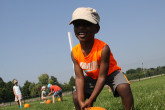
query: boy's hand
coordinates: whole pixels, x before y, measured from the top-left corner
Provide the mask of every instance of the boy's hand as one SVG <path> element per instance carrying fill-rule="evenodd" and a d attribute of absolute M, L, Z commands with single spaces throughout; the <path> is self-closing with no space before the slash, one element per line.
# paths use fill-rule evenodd
<path fill-rule="evenodd" d="M 84 107 L 85 102 L 79 102 L 81 110 L 84 110 L 83 105 Z"/>
<path fill-rule="evenodd" d="M 89 98 L 84 104 L 82 107 L 84 109 L 90 107 L 94 106 L 93 105 L 93 100 L 92 102 Z"/>

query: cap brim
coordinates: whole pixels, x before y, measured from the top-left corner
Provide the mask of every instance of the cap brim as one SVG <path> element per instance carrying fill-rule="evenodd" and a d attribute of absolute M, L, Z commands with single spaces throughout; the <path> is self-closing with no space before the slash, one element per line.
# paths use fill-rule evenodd
<path fill-rule="evenodd" d="M 94 19 L 92 19 L 89 17 L 76 17 L 78 18 L 74 18 L 70 21 L 69 25 L 73 23 L 73 21 L 78 20 L 85 20 L 94 24 L 98 24 L 97 23 Z"/>

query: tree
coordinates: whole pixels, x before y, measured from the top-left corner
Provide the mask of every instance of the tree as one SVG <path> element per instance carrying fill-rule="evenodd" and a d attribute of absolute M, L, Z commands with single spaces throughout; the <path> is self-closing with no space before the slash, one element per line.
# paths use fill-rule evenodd
<path fill-rule="evenodd" d="M 14 100 L 13 87 L 13 85 L 11 81 L 10 81 L 7 83 L 6 84 L 0 76 L 0 103 L 4 102 L 8 102 L 9 101 Z"/>
<path fill-rule="evenodd" d="M 43 85 L 47 85 L 48 84 L 49 76 L 49 75 L 45 73 L 46 74 L 42 74 L 42 75 L 38 77 L 39 81 L 39 83 L 41 83 Z"/>
<path fill-rule="evenodd" d="M 5 88 L 0 88 L 0 103 L 4 102 L 3 101 L 3 95 L 4 97 L 3 90 Z"/>
<path fill-rule="evenodd" d="M 70 78 L 69 84 L 71 87 L 75 86 L 75 80 L 73 76 Z"/>
<path fill-rule="evenodd" d="M 6 96 L 5 91 L 6 93 L 6 90 L 5 85 L 6 85 L 2 78 L 0 76 L 0 102 L 1 104 L 4 100 Z"/>
<path fill-rule="evenodd" d="M 7 89 L 5 88 L 0 88 L 0 95 L 1 95 L 0 99 L 0 103 L 9 101 L 7 95 L 9 95 L 5 93 L 7 93 Z"/>
<path fill-rule="evenodd" d="M 5 87 L 5 83 L 1 77 L 0 78 L 0 88 L 1 88 Z"/>
<path fill-rule="evenodd" d="M 142 71 L 142 69 L 141 68 L 137 68 L 136 71 L 136 73 L 141 73 Z"/>
<path fill-rule="evenodd" d="M 5 89 L 7 90 L 5 94 L 7 99 L 10 100 L 8 101 L 14 100 L 13 86 L 13 84 L 10 80 L 7 84 L 6 82 L 6 86 Z"/>
<path fill-rule="evenodd" d="M 31 97 L 35 97 L 36 96 L 35 83 L 33 83 L 35 82 L 31 83 L 29 87 L 30 95 Z"/>
<path fill-rule="evenodd" d="M 30 83 L 27 79 L 26 82 L 25 82 L 23 87 L 22 88 L 22 94 L 25 99 L 27 97 L 30 96 L 30 92 L 29 87 L 31 83 L 31 81 Z"/>
<path fill-rule="evenodd" d="M 42 83 L 38 83 L 35 85 L 36 95 L 36 96 L 40 96 L 41 94 L 41 87 L 44 86 L 40 84 Z"/>
<path fill-rule="evenodd" d="M 136 70 L 134 69 L 129 69 L 131 70 L 127 70 L 126 73 L 127 74 L 131 74 L 136 73 Z"/>
<path fill-rule="evenodd" d="M 70 85 L 66 83 L 64 83 L 63 87 L 62 85 L 63 91 L 71 91 L 72 90 L 72 86 L 71 88 Z"/>
<path fill-rule="evenodd" d="M 62 85 L 62 84 L 58 82 L 57 78 L 53 76 L 51 76 L 50 80 L 49 78 L 49 83 L 53 85 L 57 85 L 61 87 Z"/>
<path fill-rule="evenodd" d="M 56 77 L 52 76 L 51 76 L 49 80 L 49 84 L 50 82 L 53 86 L 54 85 L 56 84 L 57 86 L 58 82 L 58 81 Z"/>

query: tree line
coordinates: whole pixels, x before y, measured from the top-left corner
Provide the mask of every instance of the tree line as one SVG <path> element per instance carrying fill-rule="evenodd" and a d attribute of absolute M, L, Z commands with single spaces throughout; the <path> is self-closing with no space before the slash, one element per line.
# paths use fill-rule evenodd
<path fill-rule="evenodd" d="M 148 69 L 144 68 L 130 69 L 126 71 L 125 75 L 127 76 L 128 80 L 140 79 L 141 78 L 149 77 L 157 75 L 165 74 L 165 66 L 160 67 L 159 65 L 157 68 L 150 68 Z"/>
<path fill-rule="evenodd" d="M 69 83 L 65 83 L 63 84 L 59 83 L 59 82 L 56 77 L 52 76 L 49 77 L 49 75 L 45 73 L 38 77 L 39 82 L 38 83 L 30 82 L 27 79 L 25 82 L 23 86 L 22 88 L 21 86 L 22 96 L 23 94 L 23 99 L 33 98 L 35 97 L 39 97 L 41 93 L 41 87 L 43 86 L 47 86 L 48 83 L 52 83 L 51 84 L 60 86 L 64 92 L 67 91 L 71 91 L 73 90 L 73 86 L 75 86 L 75 80 L 73 76 L 70 79 Z M 127 76 L 128 80 L 138 79 L 146 77 L 148 77 L 156 75 L 164 74 L 165 72 L 165 66 L 160 67 L 160 66 L 156 68 L 150 68 L 148 69 L 144 68 L 131 69 L 127 70 L 124 74 Z M 12 81 L 7 82 L 7 83 L 3 81 L 3 80 L 0 76 L 0 103 L 5 102 L 9 102 L 14 101 L 13 86 L 13 85 Z M 47 90 L 48 92 L 48 89 Z"/>

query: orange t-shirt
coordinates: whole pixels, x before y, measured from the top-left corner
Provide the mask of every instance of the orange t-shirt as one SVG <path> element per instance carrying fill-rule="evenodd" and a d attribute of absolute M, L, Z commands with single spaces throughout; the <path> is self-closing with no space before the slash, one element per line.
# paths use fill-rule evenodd
<path fill-rule="evenodd" d="M 50 88 L 50 90 L 55 92 L 61 90 L 61 88 L 60 87 L 56 85 L 52 85 Z"/>
<path fill-rule="evenodd" d="M 96 39 L 95 38 L 93 47 L 91 51 L 88 55 L 88 56 L 85 57 L 83 53 L 82 52 L 80 43 L 73 48 L 72 51 L 74 57 L 78 62 L 83 71 L 87 74 L 86 75 L 94 79 L 97 79 L 99 74 L 100 66 L 101 53 L 104 46 L 107 45 L 107 44 L 100 40 Z M 112 52 L 110 52 L 110 57 L 109 70 L 107 76 L 109 75 L 116 70 L 121 70 L 121 69 L 118 65 L 117 67 L 117 63 L 113 56 Z"/>

